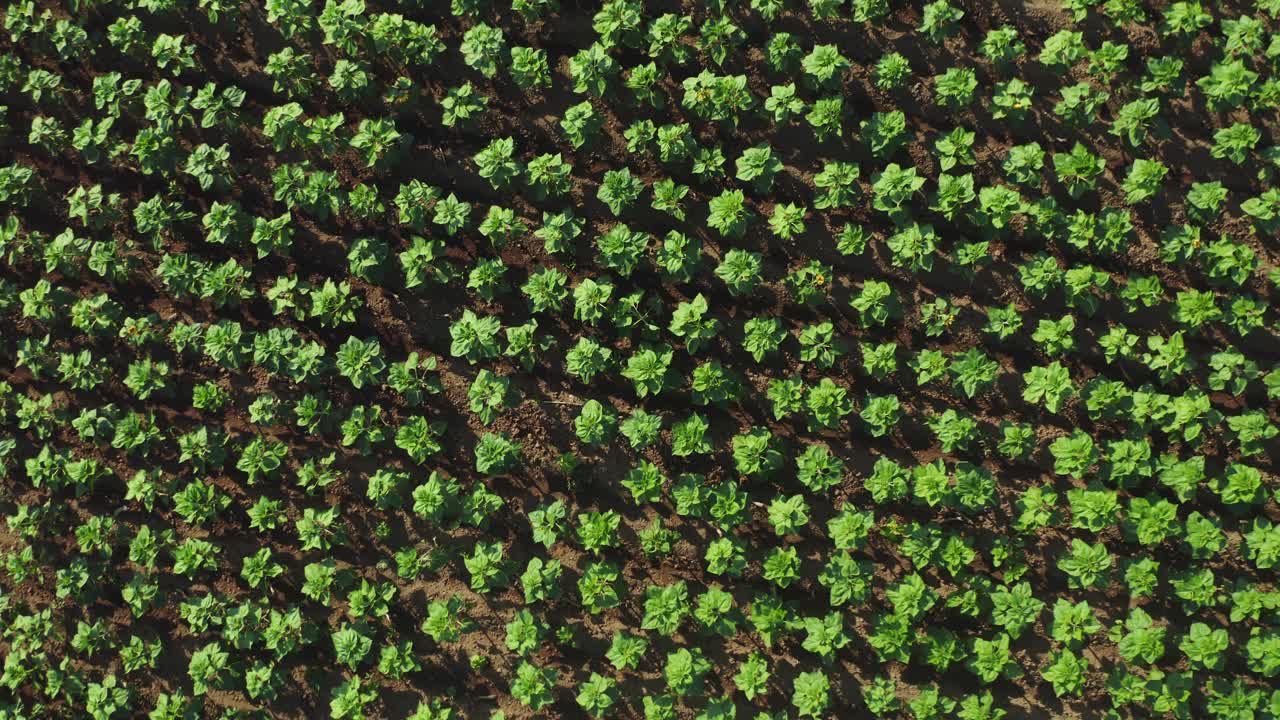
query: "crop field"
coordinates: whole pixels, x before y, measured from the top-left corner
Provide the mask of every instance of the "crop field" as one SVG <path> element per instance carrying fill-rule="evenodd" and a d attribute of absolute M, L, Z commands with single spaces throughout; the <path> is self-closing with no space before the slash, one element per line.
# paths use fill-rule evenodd
<path fill-rule="evenodd" d="M 0 720 L 169 720 L 884 719 L 1280 720 L 1280 161 L 1280 0 L 75 0 L 13 0 L 0 18 Z"/>

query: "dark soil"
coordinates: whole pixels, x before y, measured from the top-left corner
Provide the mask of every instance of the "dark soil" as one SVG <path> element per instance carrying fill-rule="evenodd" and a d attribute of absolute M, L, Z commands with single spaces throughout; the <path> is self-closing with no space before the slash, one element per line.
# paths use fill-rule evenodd
<path fill-rule="evenodd" d="M 780 129 L 758 117 L 734 127 L 703 122 L 672 101 L 665 115 L 619 102 L 594 101 L 607 121 L 596 144 L 577 151 L 565 139 L 557 118 L 576 101 L 564 64 L 593 37 L 594 4 L 566 0 L 553 20 L 524 24 L 502 3 L 483 14 L 515 44 L 539 47 L 561 61 L 551 90 L 525 93 L 501 74 L 487 81 L 467 67 L 456 47 L 475 20 L 455 18 L 444 2 L 410 10 L 369 2 L 369 12 L 396 12 L 435 25 L 448 50 L 434 67 L 401 68 L 381 57 L 369 67 L 378 88 L 407 75 L 418 97 L 399 107 L 339 100 L 326 86 L 300 101 L 308 116 L 341 112 L 349 133 L 366 118 L 389 117 L 413 140 L 402 162 L 389 170 L 369 169 L 351 148 L 328 155 L 276 151 L 256 120 L 282 100 L 263 71 L 267 56 L 287 44 L 256 5 L 215 26 L 198 10 L 143 15 L 149 32 L 183 33 L 197 47 L 198 69 L 179 77 L 194 93 L 205 81 L 245 89 L 244 124 L 234 131 L 185 124 L 175 134 L 182 156 L 201 143 L 231 147 L 237 182 L 225 190 L 204 191 L 191 175 L 147 176 L 128 155 L 87 166 L 73 149 L 53 155 L 25 141 L 37 108 L 16 88 L 2 95 L 10 131 L 0 141 L 0 158 L 34 168 L 38 185 L 21 217 L 24 230 L 55 236 L 69 226 L 96 239 L 125 238 L 138 270 L 122 283 L 50 273 L 35 258 L 4 265 L 0 277 L 26 289 L 41 275 L 81 299 L 107 292 L 131 318 L 154 315 L 161 324 L 236 320 L 248 334 L 286 326 L 334 351 L 349 336 L 378 339 L 389 361 L 415 352 L 438 359 L 442 392 L 415 408 L 387 387 L 356 389 L 334 373 L 307 387 L 248 364 L 236 371 L 157 341 L 144 349 L 79 333 L 62 318 L 46 324 L 22 317 L 20 304 L 0 314 L 0 379 L 28 398 L 53 393 L 59 413 L 109 405 L 150 415 L 162 439 L 146 457 L 81 439 L 67 421 L 56 423 L 49 438 L 7 423 L 22 460 L 49 444 L 104 464 L 112 473 L 85 497 L 32 486 L 17 462 L 0 488 L 0 509 L 49 504 L 37 537 L 0 533 L 5 550 L 31 546 L 45 566 L 27 582 L 0 581 L 12 606 L 51 610 L 59 632 L 45 647 L 91 680 L 117 673 L 144 715 L 161 692 L 189 691 L 188 658 L 218 633 L 193 633 L 178 608 L 211 592 L 231 607 L 256 597 L 279 609 L 297 606 L 317 631 L 316 642 L 282 662 L 280 695 L 268 704 L 253 702 L 240 687 L 209 693 L 205 717 L 231 708 L 296 719 L 327 716 L 331 690 L 350 675 L 337 666 L 328 635 L 349 621 L 345 588 L 327 608 L 301 595 L 305 567 L 325 554 L 300 550 L 293 524 L 307 508 L 340 507 L 348 541 L 331 554 L 352 581 L 391 582 L 398 592 L 388 616 L 374 623 L 374 647 L 412 639 L 423 668 L 397 681 L 364 667 L 382 689 L 370 717 L 405 717 L 426 698 L 447 698 L 463 717 L 578 717 L 575 688 L 595 671 L 619 678 L 622 717 L 640 717 L 640 697 L 664 693 L 662 665 L 670 649 L 699 646 L 713 663 L 706 696 L 732 695 L 737 663 L 756 650 L 769 654 L 774 674 L 769 694 L 749 704 L 737 693 L 740 717 L 787 708 L 795 675 L 822 666 L 796 632 L 769 648 L 745 629 L 729 639 L 707 638 L 689 623 L 671 639 L 655 636 L 639 672 L 614 673 L 603 657 L 615 630 L 640 631 L 645 587 L 685 581 L 693 594 L 723 582 L 743 610 L 771 587 L 759 570 L 765 550 L 784 542 L 799 549 L 803 578 L 780 593 L 802 617 L 831 612 L 817 575 L 831 552 L 825 523 L 845 505 L 875 509 L 880 527 L 857 557 L 876 566 L 875 595 L 844 615 L 853 640 L 829 666 L 835 717 L 862 716 L 861 686 L 881 675 L 957 697 L 976 691 L 975 677 L 958 663 L 945 673 L 878 660 L 865 639 L 876 616 L 892 607 L 883 590 L 914 570 L 886 528 L 920 521 L 963 533 L 980 553 L 969 571 L 1002 583 L 1020 565 L 1040 598 L 1086 599 L 1106 628 L 1142 604 L 1178 638 L 1191 621 L 1171 595 L 1131 600 L 1122 581 L 1089 593 L 1070 589 L 1056 565 L 1074 538 L 1105 543 L 1120 560 L 1146 554 L 1162 560 L 1162 584 L 1192 565 L 1183 542 L 1143 548 L 1115 527 L 1100 535 L 1061 524 L 1027 537 L 1014 564 L 994 568 L 989 550 L 1017 516 L 1022 491 L 1048 482 L 1063 494 L 1073 481 L 1053 474 L 1049 443 L 1079 427 L 1101 442 L 1123 435 L 1124 423 L 1091 420 L 1079 401 L 1055 415 L 1021 399 L 1019 377 L 1031 367 L 1060 361 L 1078 383 L 1100 375 L 1178 395 L 1188 383 L 1166 384 L 1140 362 L 1105 363 L 1095 340 L 1116 322 L 1143 336 L 1171 334 L 1170 305 L 1137 313 L 1108 300 L 1091 317 L 1077 312 L 1077 353 L 1050 357 L 1029 336 L 1041 319 L 1058 319 L 1066 306 L 1026 295 L 1016 268 L 1039 251 L 1107 271 L 1118 285 L 1137 275 L 1156 275 L 1168 293 L 1207 286 L 1198 267 L 1164 264 L 1157 253 L 1163 228 L 1187 222 L 1183 200 L 1191 182 L 1222 181 L 1235 204 L 1203 229 L 1206 240 L 1227 233 L 1257 251 L 1262 269 L 1243 287 L 1220 295 L 1275 296 L 1264 275 L 1276 265 L 1280 244 L 1255 234 L 1237 204 L 1266 190 L 1256 155 L 1244 169 L 1208 155 L 1215 130 L 1246 119 L 1265 132 L 1263 147 L 1280 141 L 1276 119 L 1212 112 L 1197 93 L 1170 100 L 1165 114 L 1174 132 L 1140 155 L 1099 127 L 1067 127 L 1051 111 L 1055 87 L 1086 78 L 1082 63 L 1069 78 L 1056 77 L 1033 60 L 1045 38 L 1071 24 L 1056 2 L 965 2 L 961 29 L 941 47 L 921 42 L 919 7 L 902 8 L 877 26 L 812 20 L 797 3 L 771 25 L 739 6 L 729 10 L 753 51 L 733 55 L 717 73 L 744 74 L 760 98 L 777 82 L 758 50 L 775 31 L 836 46 L 855 63 L 845 80 L 845 137 L 817 144 L 802 121 Z M 674 228 L 701 239 L 706 256 L 697 283 L 670 283 L 648 263 L 617 284 L 618 295 L 640 290 L 670 310 L 701 292 L 726 331 L 705 351 L 676 354 L 678 389 L 638 402 L 630 382 L 614 371 L 587 385 L 565 372 L 561 357 L 582 335 L 596 338 L 623 361 L 646 337 L 578 323 L 569 312 L 535 317 L 556 343 L 532 373 L 503 357 L 483 366 L 512 380 L 521 400 L 487 428 L 468 410 L 467 390 L 478 369 L 450 355 L 449 325 L 468 307 L 514 326 L 534 317 L 517 291 L 486 302 L 454 286 L 404 289 L 394 259 L 416 233 L 396 222 L 392 199 L 402 183 L 417 179 L 471 202 L 473 226 L 491 204 L 511 208 L 531 227 L 566 204 L 496 191 L 476 174 L 473 157 L 495 137 L 514 137 L 521 160 L 558 152 L 575 167 L 571 207 L 588 222 L 573 254 L 552 256 L 531 233 L 496 251 L 474 230 L 449 240 L 449 257 L 460 267 L 497 255 L 514 289 L 542 266 L 556 266 L 576 282 L 605 274 L 589 241 L 617 222 L 596 194 L 604 171 L 627 166 L 648 184 L 668 176 L 691 187 L 685 223 L 645 208 L 622 218 L 632 228 L 661 237 Z M 1023 223 L 989 238 L 993 261 L 971 280 L 938 267 L 918 275 L 895 265 L 884 241 L 894 226 L 867 201 L 852 209 L 810 213 L 805 235 L 780 243 L 763 222 L 777 202 L 811 203 L 814 176 L 832 159 L 860 163 L 868 199 L 870 168 L 883 166 L 855 139 L 858 119 L 895 108 L 907 113 L 912 139 L 894 159 L 936 179 L 935 137 L 957 125 L 977 131 L 975 186 L 1003 183 L 1006 148 L 1033 140 L 1058 153 L 1080 141 L 1108 161 L 1100 192 L 1082 208 L 1125 207 L 1119 185 L 1134 157 L 1156 158 L 1170 169 L 1161 195 L 1132 212 L 1135 239 L 1124 256 L 1085 256 L 1059 239 L 1045 239 Z M 751 519 L 736 533 L 753 548 L 748 571 L 732 581 L 704 573 L 704 547 L 724 532 L 707 520 L 677 516 L 670 501 L 638 507 L 618 480 L 644 458 L 668 475 L 703 472 L 711 484 L 736 481 L 730 438 L 753 427 L 768 427 L 789 458 L 816 441 L 846 462 L 846 479 L 825 498 L 810 498 L 812 517 L 804 537 L 775 538 L 765 508 L 774 494 L 800 492 L 790 461 L 772 480 L 751 483 Z M 702 145 L 719 144 L 731 164 L 745 149 L 768 141 L 786 166 L 768 195 L 747 194 L 758 220 L 743 238 L 727 240 L 706 225 L 706 203 L 723 188 L 626 148 L 624 129 L 643 116 L 662 123 L 689 122 Z M 258 259 L 252 249 L 206 243 L 198 220 L 214 201 L 236 200 L 252 218 L 280 215 L 271 178 L 286 163 L 333 170 L 343 187 L 374 185 L 390 210 L 377 220 L 294 212 L 292 253 Z M 539 608 L 550 627 L 573 626 L 577 645 L 545 644 L 528 660 L 559 672 L 556 703 L 535 715 L 508 692 L 519 661 L 505 646 L 505 625 L 524 604 L 517 577 L 534 555 L 564 563 L 563 596 Z M 575 583 L 592 557 L 570 536 L 546 551 L 530 541 L 528 512 L 553 499 L 566 499 L 572 513 L 610 509 L 622 515 L 621 545 L 602 554 L 622 570 L 623 604 L 594 616 L 581 607 Z M 939 459 L 979 463 L 997 477 L 999 504 L 975 515 L 903 502 L 877 505 L 862 482 L 881 456 L 909 467 Z M 1015 647 L 1027 675 L 990 686 L 1012 717 L 1099 717 L 1110 707 L 1104 684 L 1118 656 L 1103 632 L 1089 645 L 1090 679 L 1082 697 L 1060 701 L 1038 675 L 1051 651 L 1048 609 Z M 367 476 L 385 467 L 410 473 L 408 492 L 433 470 L 500 495 L 505 503 L 484 529 L 431 527 L 408 508 L 378 511 L 366 497 Z M 801 417 L 776 420 L 764 393 L 770 378 L 844 381 L 859 407 L 865 395 L 896 394 L 905 418 L 889 437 L 873 438 L 854 415 L 837 431 L 811 431 Z M 160 560 L 164 604 L 134 619 L 120 590 L 141 568 L 129 560 L 129 541 L 143 524 L 220 545 L 219 568 L 188 581 Z M 60 64 L 48 47 L 2 38 L 0 49 L 62 77 L 61 105 L 53 113 L 70 130 L 94 110 L 92 79 L 112 70 L 150 85 L 166 77 L 148 60 L 122 55 L 101 41 L 94 56 Z M 328 396 L 340 420 L 356 405 L 381 407 L 389 439 L 368 455 L 343 445 L 336 427 L 312 434 L 286 420 L 270 426 L 250 421 L 248 405 L 268 392 L 289 404 L 309 392 Z M 154 248 L 139 238 L 130 216 L 90 232 L 67 218 L 65 197 L 73 188 L 97 184 L 130 206 L 166 191 L 197 215 Z M 155 273 L 163 253 L 183 253 L 251 267 L 255 295 L 236 308 L 171 295 Z M 1020 125 L 992 119 L 985 101 L 957 113 L 934 104 L 930 78 L 953 66 L 974 67 L 987 100 L 993 84 L 1017 74 L 1044 98 Z M 793 339 L 778 357 L 757 365 L 739 344 L 741 322 L 758 314 L 779 317 L 790 333 L 829 320 L 850 349 L 829 369 L 802 362 Z M 334 329 L 273 314 L 264 294 L 284 274 L 314 284 L 347 279 L 363 302 L 354 324 Z M 970 401 L 942 383 L 920 388 L 905 361 L 926 345 L 951 353 L 981 346 L 1004 368 L 1000 383 Z M 621 437 L 604 449 L 584 447 L 572 433 L 578 408 L 591 398 L 610 402 L 623 417 L 637 404 L 668 419 L 658 447 L 633 452 Z M 124 497 L 127 478 L 140 470 L 157 470 L 172 492 L 205 479 L 230 498 L 229 508 L 207 527 L 188 526 L 165 497 L 150 511 Z M 92 391 L 75 391 L 18 364 L 19 340 L 49 333 L 57 353 L 87 348 L 110 365 L 108 379 Z M 1143 56 L 1183 53 L 1189 78 L 1209 71 L 1208 33 L 1182 48 L 1145 26 L 1112 27 L 1106 20 L 1083 24 L 1091 48 L 1108 39 L 1130 44 L 1129 77 L 1141 77 Z M 81 623 L 105 620 L 120 645 L 132 635 L 163 642 L 157 668 L 126 673 L 114 651 L 88 658 L 65 644 Z M 109 557 L 89 559 L 91 590 L 77 598 L 56 595 L 55 571 L 81 555 L 74 532 L 95 515 L 114 518 L 119 532 Z M 1223 518 L 1233 549 L 1205 562 L 1225 590 L 1237 582 L 1275 582 L 1242 558 L 1240 535 L 1252 522 L 1227 511 L 1207 489 L 1181 508 Z M 1221 324 L 1187 336 L 1193 357 L 1235 346 L 1266 370 L 1280 362 L 1280 344 L 1274 330 L 1239 337 Z M 714 358 L 741 375 L 747 388 L 733 404 L 697 408 L 683 383 L 698 362 Z M 484 595 L 471 591 L 462 561 L 477 540 L 501 542 L 513 570 L 511 586 Z M 198 477 L 180 460 L 175 437 L 203 426 L 225 432 L 231 452 L 225 467 Z M 395 428 L 416 414 L 445 423 L 444 451 L 419 468 L 389 442 Z M 475 629 L 456 644 L 438 646 L 419 629 L 430 601 L 465 596 Z M 888 327 L 865 329 L 848 302 L 868 278 L 888 281 L 907 312 Z M 762 252 L 766 284 L 747 296 L 735 297 L 709 271 L 735 246 Z M 964 453 L 942 453 L 925 420 L 951 407 L 977 418 L 985 439 Z M 524 446 L 519 471 L 486 479 L 474 470 L 474 448 L 484 432 L 503 432 Z M 254 435 L 285 442 L 290 450 L 280 475 L 251 485 L 234 460 Z M 812 258 L 834 267 L 828 302 L 814 308 L 795 304 L 781 278 Z M 711 419 L 714 454 L 677 459 L 666 452 L 671 422 L 696 411 Z M 1015 68 L 997 69 L 974 53 L 986 30 L 1012 24 L 1033 50 Z M 366 235 L 389 242 L 388 280 L 380 286 L 347 276 L 347 250 Z M 438 102 L 464 77 L 490 100 L 474 128 L 446 128 Z M 1153 454 L 1206 455 L 1212 478 L 1242 456 L 1220 432 L 1193 447 L 1153 433 Z M 130 364 L 148 355 L 172 366 L 171 394 L 142 402 L 123 384 Z M 1033 457 L 1012 463 L 994 450 L 1002 421 L 1031 422 L 1041 439 Z M 887 94 L 871 82 L 874 63 L 890 49 L 910 58 L 915 86 Z M 410 582 L 396 576 L 394 554 L 405 547 L 445 550 L 450 561 Z M 264 546 L 286 570 L 265 592 L 253 591 L 240 576 L 241 561 Z M 1025 332 L 998 346 L 983 330 L 985 308 L 1012 303 L 1023 313 Z M 987 614 L 969 619 L 940 601 L 925 620 L 967 638 L 995 635 Z M 900 370 L 885 380 L 866 377 L 858 348 L 863 343 L 897 342 Z M 340 480 L 311 496 L 293 483 L 303 462 L 334 454 Z M 936 297 L 962 307 L 955 324 L 940 338 L 927 337 L 915 308 Z M 1278 410 L 1257 381 L 1240 396 L 1213 393 L 1214 407 L 1228 414 L 1262 408 L 1275 422 Z M 646 559 L 635 535 L 657 516 L 681 538 L 667 557 Z M 281 501 L 290 522 L 275 531 L 251 531 L 247 512 L 261 496 Z M 191 408 L 192 389 L 207 381 L 226 388 L 234 400 L 219 414 Z M 841 256 L 832 238 L 847 222 L 863 226 L 873 239 L 863 256 Z M 291 43 L 312 55 L 323 79 L 340 56 L 316 31 Z M 916 203 L 950 248 L 975 228 L 933 216 Z M 963 587 L 940 566 L 917 571 L 944 596 Z M 709 64 L 702 57 L 663 79 L 665 93 L 678 100 L 683 79 Z M 670 11 L 706 15 L 695 3 L 645 2 L 646 18 Z M 105 33 L 116 12 L 102 6 L 84 14 L 90 34 Z M 1275 482 L 1277 446 L 1246 460 Z M 1120 80 L 1102 115 L 1109 119 L 1133 90 Z M 114 138 L 132 139 L 141 112 L 117 123 Z M 32 684 L 2 691 L 31 703 L 43 698 Z M 1226 674 L 1257 680 L 1237 651 Z M 623 68 L 639 64 L 645 54 L 625 48 L 615 57 Z M 585 461 L 569 476 L 557 464 L 563 451 Z M 1037 192 L 1066 199 L 1049 171 Z M 1155 482 L 1121 492 L 1122 501 L 1156 491 Z M 260 648 L 232 654 L 242 663 L 270 657 Z M 65 700 L 52 701 L 48 716 L 73 716 Z M 1172 648 L 1160 667 L 1188 669 Z M 1225 607 L 1197 613 L 1227 626 Z M 1243 624 L 1231 631 L 1238 650 L 1249 636 Z M 1274 500 L 1260 513 L 1280 521 Z"/>

